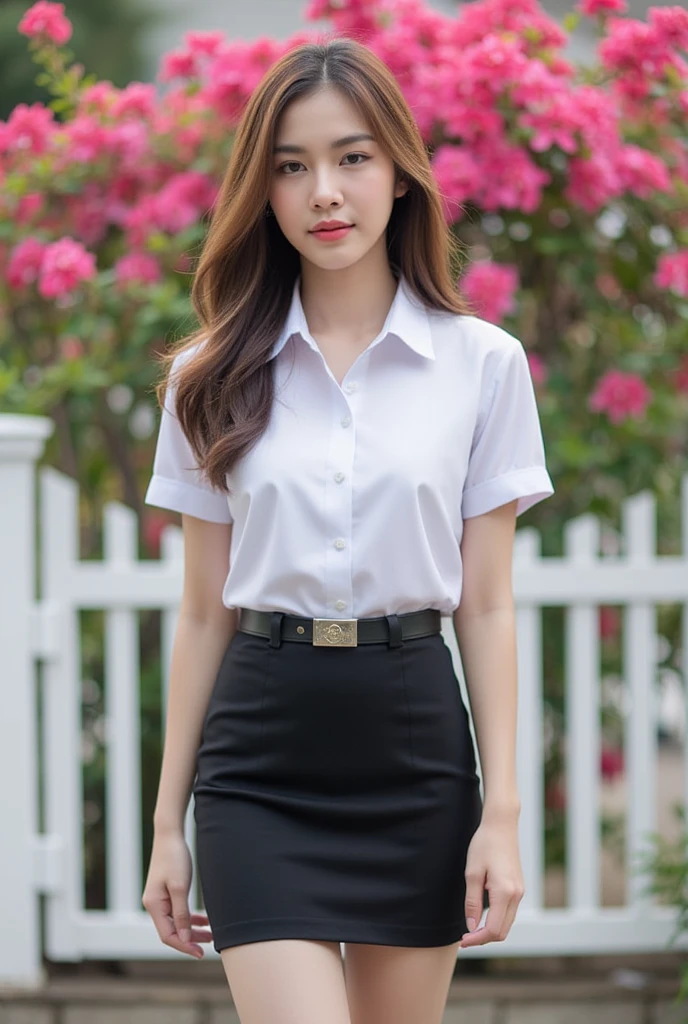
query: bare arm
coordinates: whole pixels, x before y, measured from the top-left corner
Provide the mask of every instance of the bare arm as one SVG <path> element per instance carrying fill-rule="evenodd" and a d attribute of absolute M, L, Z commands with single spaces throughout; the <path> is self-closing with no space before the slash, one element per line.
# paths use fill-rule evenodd
<path fill-rule="evenodd" d="M 516 726 L 517 704 L 516 636 L 511 573 L 516 501 L 465 521 L 461 547 L 464 575 L 461 601 L 452 618 L 464 670 L 479 751 L 484 787 L 483 819 L 517 818 L 520 810 L 516 779 Z"/>
<path fill-rule="evenodd" d="M 228 568 L 232 525 L 208 522 L 189 515 L 181 515 L 184 534 L 184 585 L 170 667 L 164 747 L 154 819 L 155 833 L 171 832 L 181 833 L 194 779 L 196 760 L 203 722 L 218 669 L 225 651 L 237 627 L 237 612 L 222 605 L 221 595 Z"/>

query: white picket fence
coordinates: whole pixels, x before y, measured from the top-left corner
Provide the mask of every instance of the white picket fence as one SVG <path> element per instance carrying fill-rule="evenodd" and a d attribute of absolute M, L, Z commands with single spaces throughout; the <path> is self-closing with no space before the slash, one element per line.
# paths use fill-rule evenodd
<path fill-rule="evenodd" d="M 167 678 L 182 582 L 182 535 L 176 526 L 163 534 L 160 560 L 138 561 L 135 514 L 119 502 L 105 508 L 103 561 L 80 560 L 78 533 L 78 488 L 74 481 L 49 467 L 36 468 L 53 423 L 41 417 L 0 415 L 0 606 L 2 701 L 0 708 L 0 788 L 3 829 L 0 858 L 4 910 L 0 984 L 41 985 L 43 955 L 54 961 L 180 957 L 161 943 L 140 901 L 146 865 L 141 864 L 141 801 L 138 638 L 138 609 L 161 609 L 163 680 Z M 564 557 L 541 557 L 537 531 L 518 530 L 514 562 L 514 592 L 518 619 L 520 841 L 527 892 L 507 941 L 460 952 L 460 956 L 487 956 L 616 953 L 664 950 L 674 929 L 675 913 L 642 893 L 643 880 L 630 867 L 655 826 L 657 744 L 655 604 L 673 601 L 683 607 L 683 648 L 688 640 L 688 476 L 683 486 L 683 556 L 656 557 L 654 504 L 651 494 L 638 494 L 625 504 L 620 555 L 600 555 L 600 525 L 588 515 L 566 524 Z M 624 907 L 601 906 L 599 782 L 600 740 L 600 666 L 598 605 L 625 605 L 624 676 L 630 698 L 625 723 L 626 770 L 630 795 L 627 820 L 628 899 Z M 567 737 L 567 906 L 555 909 L 543 906 L 543 733 L 541 608 L 565 606 Z M 101 608 L 105 615 L 104 688 L 106 704 L 106 823 L 107 910 L 84 908 L 80 610 Z M 442 625 L 461 679 L 461 669 L 450 617 Z M 193 851 L 193 818 L 190 806 L 185 828 Z M 42 707 L 42 730 L 38 730 L 39 699 Z"/>

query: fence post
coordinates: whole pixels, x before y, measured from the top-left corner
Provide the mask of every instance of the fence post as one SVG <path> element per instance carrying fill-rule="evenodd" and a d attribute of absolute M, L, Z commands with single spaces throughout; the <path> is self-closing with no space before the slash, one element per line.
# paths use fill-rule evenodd
<path fill-rule="evenodd" d="M 53 430 L 52 420 L 37 416 L 0 414 L 0 677 L 2 681 L 0 719 L 0 807 L 4 841 L 0 843 L 0 880 L 3 906 L 2 925 L 4 936 L 0 966 L 0 985 L 36 987 L 43 983 L 39 906 L 34 879 L 34 846 L 38 825 L 38 736 L 36 706 L 36 681 L 31 631 L 36 589 L 36 465 Z"/>

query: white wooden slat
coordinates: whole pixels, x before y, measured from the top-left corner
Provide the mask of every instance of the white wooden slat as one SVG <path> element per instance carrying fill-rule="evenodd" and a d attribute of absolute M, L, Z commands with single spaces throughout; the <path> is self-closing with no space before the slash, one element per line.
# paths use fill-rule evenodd
<path fill-rule="evenodd" d="M 0 419 L 0 807 L 2 814 L 0 829 L 0 872 L 5 939 L 0 960 L 0 984 L 41 985 L 43 980 L 40 914 L 33 888 L 36 868 L 33 839 L 39 827 L 38 697 L 35 658 L 37 634 L 36 605 L 36 540 L 35 463 L 40 457 L 54 425 L 44 417 L 14 415 Z"/>
<path fill-rule="evenodd" d="M 599 812 L 600 716 L 599 706 L 600 674 L 598 611 L 596 605 L 585 602 L 566 607 L 565 652 L 566 761 L 567 823 L 566 833 L 567 851 L 568 905 L 578 911 L 589 910 L 600 904 L 600 823 Z M 564 533 L 564 545 L 570 579 L 585 575 L 598 557 L 600 537 L 598 520 L 587 514 L 567 524 Z"/>
<path fill-rule="evenodd" d="M 626 755 L 628 795 L 626 842 L 627 874 L 627 902 L 637 909 L 651 902 L 652 896 L 642 894 L 648 880 L 638 873 L 637 855 L 648 847 L 648 834 L 655 829 L 655 801 L 657 761 L 655 690 L 656 653 L 656 620 L 654 606 L 643 596 L 639 599 L 630 594 L 624 624 L 624 675 L 628 686 L 629 704 L 626 722 Z M 623 532 L 625 540 L 626 559 L 640 568 L 651 563 L 656 553 L 654 498 L 649 494 L 640 494 L 626 501 L 623 508 Z"/>
<path fill-rule="evenodd" d="M 518 913 L 542 907 L 544 900 L 544 739 L 543 706 L 542 613 L 538 606 L 523 603 L 516 606 L 518 695 L 517 746 L 517 781 L 521 805 L 519 824 L 519 843 L 525 891 Z M 514 567 L 526 574 L 541 556 L 540 537 L 536 530 L 528 528 L 517 531 L 514 546 Z"/>
<path fill-rule="evenodd" d="M 140 670 L 138 617 L 136 610 L 129 608 L 107 608 L 105 616 L 105 658 L 106 768 L 106 853 L 107 905 L 114 913 L 139 908 L 142 893 L 141 866 L 140 696 L 139 691 Z M 121 565 L 135 564 L 137 559 L 137 518 L 132 510 L 118 503 L 108 503 L 104 512 L 104 570 L 111 573 Z M 130 602 L 135 603 L 135 591 L 131 591 Z"/>
<path fill-rule="evenodd" d="M 82 812 L 80 635 L 78 609 L 69 598 L 74 570 L 79 558 L 78 513 L 78 486 L 71 479 L 49 467 L 39 470 L 40 506 L 40 597 L 54 605 L 54 613 L 59 620 L 60 654 L 44 664 L 42 672 L 45 832 L 62 839 L 58 889 L 45 897 L 45 940 L 47 956 L 59 960 L 78 959 L 81 954 L 75 923 L 78 912 L 83 908 L 84 864 Z"/>

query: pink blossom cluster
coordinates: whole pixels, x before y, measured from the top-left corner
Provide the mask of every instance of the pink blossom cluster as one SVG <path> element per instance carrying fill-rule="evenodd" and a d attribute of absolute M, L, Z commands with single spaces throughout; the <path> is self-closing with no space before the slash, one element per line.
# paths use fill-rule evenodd
<path fill-rule="evenodd" d="M 87 250 L 80 242 L 66 236 L 52 243 L 46 244 L 33 237 L 28 237 L 14 247 L 10 254 L 7 270 L 7 278 L 10 285 L 20 290 L 35 283 L 39 294 L 46 299 L 61 297 L 76 291 L 82 283 L 94 278 L 97 272 L 95 255 Z"/>
<path fill-rule="evenodd" d="M 666 253 L 659 257 L 654 278 L 655 284 L 660 288 L 670 290 L 680 297 L 688 298 L 688 248 L 674 253 Z"/>
<path fill-rule="evenodd" d="M 682 6 L 650 8 L 647 22 L 623 18 L 610 18 L 607 24 L 607 36 L 600 42 L 599 53 L 603 66 L 618 76 L 617 83 L 620 93 L 631 99 L 646 98 L 658 83 L 666 82 L 668 73 L 673 72 L 685 82 L 688 69 L 681 52 L 688 50 L 688 10 Z"/>
<path fill-rule="evenodd" d="M 601 378 L 589 400 L 591 410 L 605 413 L 612 423 L 617 424 L 629 418 L 642 419 L 651 398 L 651 392 L 644 380 L 636 374 L 614 369 L 608 372 Z"/>
<path fill-rule="evenodd" d="M 25 14 L 19 24 L 18 31 L 32 38 L 46 38 L 59 45 L 66 43 L 72 36 L 72 26 L 64 12 L 66 6 L 62 3 L 49 2 L 49 0 L 38 0 Z"/>
<path fill-rule="evenodd" d="M 518 272 L 514 266 L 501 265 L 485 260 L 472 264 L 463 275 L 460 283 L 462 292 L 476 310 L 478 316 L 494 323 L 500 323 L 506 315 L 515 309 L 515 293 L 518 287 Z"/>
<path fill-rule="evenodd" d="M 144 252 L 133 252 L 122 257 L 115 263 L 114 270 L 118 284 L 125 286 L 130 283 L 144 283 L 149 284 L 159 282 L 162 277 L 162 271 L 159 263 L 152 254 Z"/>

